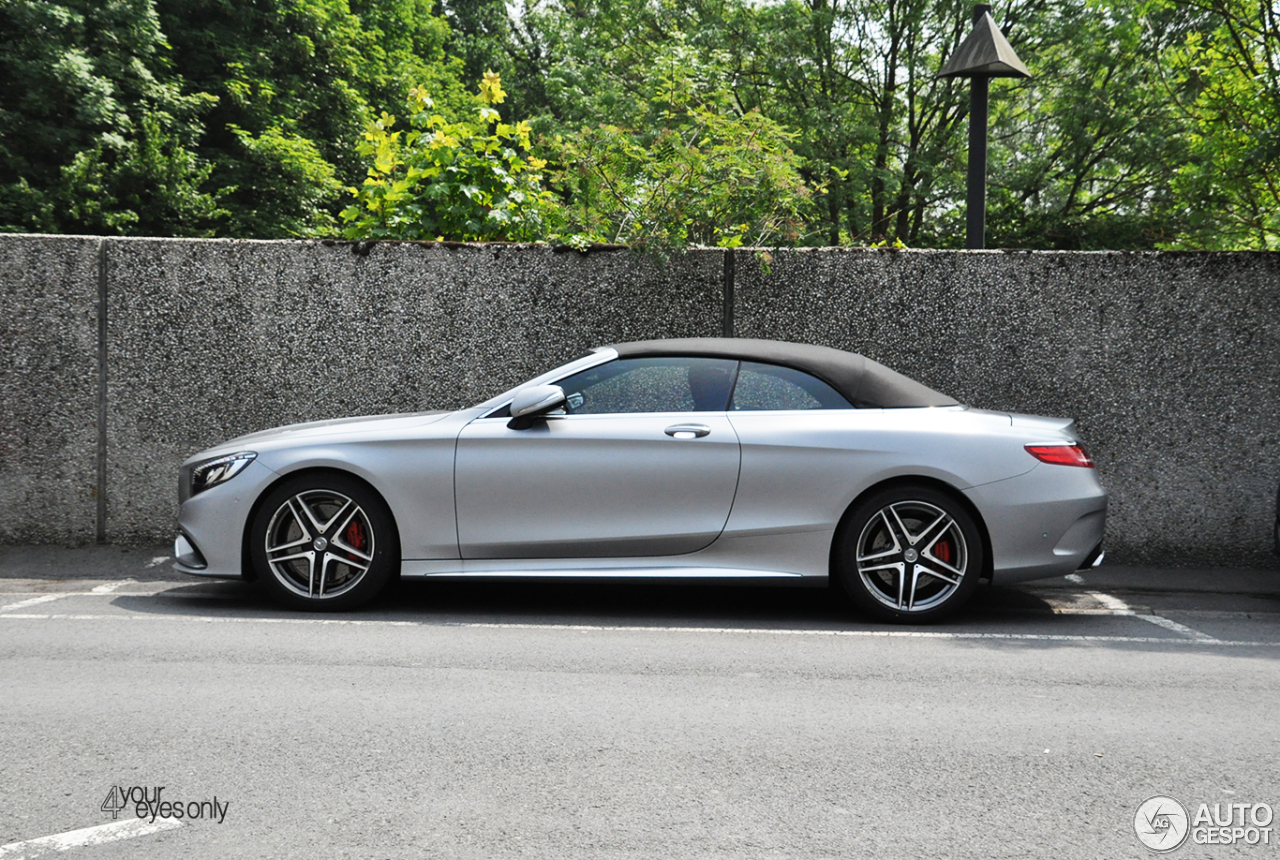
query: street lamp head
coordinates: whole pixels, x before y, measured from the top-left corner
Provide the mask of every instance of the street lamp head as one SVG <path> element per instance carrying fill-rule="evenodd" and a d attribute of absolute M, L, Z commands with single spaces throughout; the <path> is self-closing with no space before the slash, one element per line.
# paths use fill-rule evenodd
<path fill-rule="evenodd" d="M 937 77 L 942 78 L 969 77 L 1005 77 L 1030 78 L 1031 74 L 1019 58 L 992 18 L 989 5 L 981 4 L 974 7 L 974 26 L 971 32 L 950 57 Z"/>

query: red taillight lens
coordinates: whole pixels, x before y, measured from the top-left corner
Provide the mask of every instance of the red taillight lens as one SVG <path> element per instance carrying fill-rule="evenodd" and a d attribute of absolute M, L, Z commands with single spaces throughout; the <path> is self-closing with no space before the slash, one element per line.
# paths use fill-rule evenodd
<path fill-rule="evenodd" d="M 1078 445 L 1025 445 L 1026 450 L 1034 457 L 1042 462 L 1051 464 L 1089 468 L 1094 468 L 1094 462 L 1082 446 Z"/>

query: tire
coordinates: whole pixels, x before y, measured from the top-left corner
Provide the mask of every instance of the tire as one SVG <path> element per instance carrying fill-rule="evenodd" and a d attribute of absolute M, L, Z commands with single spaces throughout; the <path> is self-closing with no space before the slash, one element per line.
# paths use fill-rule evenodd
<path fill-rule="evenodd" d="M 276 601 L 290 608 L 317 611 L 340 611 L 354 608 L 373 598 L 386 586 L 400 565 L 399 537 L 392 516 L 384 501 L 364 483 L 340 472 L 308 473 L 282 483 L 264 498 L 251 525 L 249 535 L 251 556 L 259 581 Z"/>
<path fill-rule="evenodd" d="M 846 520 L 836 538 L 835 573 L 846 593 L 861 610 L 878 618 L 899 623 L 926 623 L 941 620 L 965 604 L 976 588 L 985 562 L 980 532 L 966 508 L 945 492 L 921 485 L 903 485 L 880 491 L 862 502 Z"/>

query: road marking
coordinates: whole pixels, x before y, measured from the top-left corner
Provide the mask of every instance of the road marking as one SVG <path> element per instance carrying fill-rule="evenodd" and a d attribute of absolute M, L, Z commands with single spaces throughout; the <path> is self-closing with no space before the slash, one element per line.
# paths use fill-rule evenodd
<path fill-rule="evenodd" d="M 26 591 L 16 591 L 3 595 L 9 597 L 31 594 L 39 596 L 43 602 L 57 598 L 106 596 L 149 597 L 161 596 L 169 599 L 192 600 L 220 600 L 233 601 L 245 599 L 245 592 L 241 590 L 227 592 L 194 590 L 188 585 L 166 583 L 141 590 L 132 590 L 122 593 L 115 590 L 126 585 L 141 585 L 135 579 L 102 584 L 89 591 L 76 591 L 60 592 L 55 595 Z M 984 606 L 975 607 L 980 614 L 990 614 L 1084 616 L 1136 616 L 1146 620 L 1150 620 L 1120 600 L 1097 592 L 1080 592 L 1088 596 L 1109 598 L 1125 608 L 1086 607 L 1070 605 L 1063 606 L 1051 605 L 1044 607 Z M 1178 609 L 1181 614 L 1198 617 L 1221 619 L 1266 618 L 1280 615 L 1280 611 L 1255 609 L 1235 611 L 1187 609 Z M 24 601 L 0 607 L 0 612 L 33 604 Z M 1180 626 L 1167 628 L 1183 632 L 1193 629 Z M 1200 632 L 1197 638 L 1213 638 Z M 1057 599 L 1051 596 L 1045 600 Z"/>
<path fill-rule="evenodd" d="M 1136 616 L 1145 621 L 1206 643 L 1213 643 L 1219 641 L 1210 635 L 1158 615 L 1140 614 Z"/>
<path fill-rule="evenodd" d="M 1067 574 L 1064 578 L 1068 581 L 1074 584 L 1084 584 L 1084 579 L 1080 575 L 1072 573 L 1074 574 Z"/>
<path fill-rule="evenodd" d="M 154 557 L 144 566 L 147 568 L 154 568 L 170 560 L 170 556 L 161 556 L 159 557 Z"/>
<path fill-rule="evenodd" d="M 1129 606 L 1126 602 L 1111 595 L 1096 591 L 1088 591 L 1084 593 L 1093 598 L 1109 610 L 1111 610 L 1111 614 L 1120 615 L 1132 615 L 1137 614 Z"/>
<path fill-rule="evenodd" d="M 4 860 L 25 860 L 49 853 L 102 844 L 146 835 L 183 826 L 182 821 L 163 819 L 153 822 L 135 818 L 28 840 L 6 844 L 0 847 L 0 857 Z"/>
<path fill-rule="evenodd" d="M 1190 638 L 1208 644 L 1216 643 L 1220 641 L 1207 634 L 1158 615 L 1138 612 L 1134 610 L 1124 601 L 1111 595 L 1096 591 L 1088 591 L 1087 594 L 1105 606 L 1115 615 L 1133 616 L 1147 622 Z"/>
<path fill-rule="evenodd" d="M 40 596 L 0 606 L 0 612 L 4 612 L 32 606 L 60 599 L 67 594 L 46 594 Z"/>
<path fill-rule="evenodd" d="M 112 621 L 190 621 L 211 624 L 258 624 L 417 627 L 441 627 L 471 629 L 538 630 L 584 632 L 659 632 L 695 634 L 818 636 L 884 638 L 1125 643 L 1251 647 L 1280 647 L 1280 642 L 1075 634 L 976 633 L 944 631 L 804 629 L 724 627 L 560 624 L 552 623 L 416 621 L 365 619 L 238 617 L 187 615 L 151 615 L 123 613 L 106 615 L 82 614 L 11 614 L 0 614 L 0 619 L 27 620 Z"/>
<path fill-rule="evenodd" d="M 153 597 L 159 595 L 174 597 L 184 597 L 193 594 L 207 594 L 202 592 L 178 591 L 190 587 L 167 582 L 156 586 L 125 592 L 116 590 L 127 585 L 144 585 L 134 580 L 126 580 L 119 582 L 111 582 L 100 585 L 89 591 L 66 591 L 56 592 L 14 591 L 0 593 L 0 597 L 5 598 L 24 595 L 31 595 L 60 597 L 75 597 L 108 596 Z"/>

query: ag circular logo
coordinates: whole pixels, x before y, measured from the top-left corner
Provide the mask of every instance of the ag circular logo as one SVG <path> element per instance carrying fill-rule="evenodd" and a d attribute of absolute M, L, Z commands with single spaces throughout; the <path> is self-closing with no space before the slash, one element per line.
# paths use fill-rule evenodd
<path fill-rule="evenodd" d="M 1134 829 L 1139 839 L 1147 848 L 1159 853 L 1170 852 L 1182 846 L 1188 837 L 1190 820 L 1187 811 L 1179 801 L 1165 796 L 1154 796 L 1143 802 L 1137 809 L 1134 819 Z"/>

